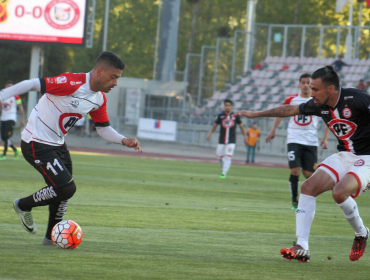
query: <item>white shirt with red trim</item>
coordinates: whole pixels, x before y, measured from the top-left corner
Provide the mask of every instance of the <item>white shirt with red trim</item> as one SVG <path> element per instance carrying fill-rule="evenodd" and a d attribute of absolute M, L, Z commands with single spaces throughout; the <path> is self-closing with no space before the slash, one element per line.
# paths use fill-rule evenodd
<path fill-rule="evenodd" d="M 64 145 L 64 138 L 77 121 L 89 113 L 94 122 L 103 126 L 109 126 L 109 120 L 106 109 L 106 98 L 105 93 L 91 91 L 89 85 L 90 77 L 90 73 L 64 73 L 58 76 L 40 79 L 41 87 L 41 93 L 45 93 L 40 99 L 35 107 L 32 111 L 27 124 L 22 133 L 22 140 L 28 143 L 33 141 L 54 146 Z"/>
<path fill-rule="evenodd" d="M 294 143 L 311 146 L 318 146 L 318 123 L 319 119 L 317 116 L 305 115 L 297 115 L 291 117 L 288 124 L 287 133 L 287 143 Z M 307 98 L 301 97 L 301 94 L 294 94 L 288 96 L 282 105 L 299 105 L 305 103 L 311 99 L 311 97 Z"/>
<path fill-rule="evenodd" d="M 2 103 L 2 108 L 1 121 L 5 121 L 12 120 L 15 122 L 17 121 L 17 105 L 20 104 L 21 104 L 21 100 L 20 96 L 17 95 L 4 100 Z"/>

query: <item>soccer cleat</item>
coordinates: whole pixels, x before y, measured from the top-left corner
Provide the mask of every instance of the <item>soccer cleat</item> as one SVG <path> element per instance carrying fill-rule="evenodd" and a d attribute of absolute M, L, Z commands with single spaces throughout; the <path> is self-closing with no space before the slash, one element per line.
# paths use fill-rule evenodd
<path fill-rule="evenodd" d="M 18 156 L 19 152 L 18 150 L 15 150 L 14 155 L 14 160 L 18 160 Z"/>
<path fill-rule="evenodd" d="M 295 259 L 301 262 L 309 262 L 310 260 L 310 255 L 309 250 L 307 250 L 303 249 L 300 245 L 293 243 L 294 244 L 293 247 L 289 248 L 284 248 L 280 250 L 280 254 L 281 254 L 283 258 L 290 260 Z"/>
<path fill-rule="evenodd" d="M 364 254 L 367 243 L 367 242 L 369 235 L 369 230 L 366 226 L 367 235 L 363 237 L 355 237 L 351 251 L 349 257 L 351 261 L 356 261 L 360 259 L 363 255 Z"/>
<path fill-rule="evenodd" d="M 0 160 L 6 160 L 6 156 L 5 155 L 1 155 L 0 158 Z"/>
<path fill-rule="evenodd" d="M 222 174 L 221 174 L 219 178 L 224 179 L 226 178 L 226 175 Z"/>
<path fill-rule="evenodd" d="M 14 210 L 16 211 L 23 227 L 27 232 L 34 234 L 37 232 L 37 228 L 32 216 L 31 211 L 22 211 L 18 206 L 19 200 L 21 199 L 17 198 L 13 203 Z"/>
<path fill-rule="evenodd" d="M 43 241 L 43 245 L 54 245 L 53 241 L 52 240 L 47 238 L 48 237 L 44 237 Z"/>
<path fill-rule="evenodd" d="M 292 210 L 296 211 L 298 208 L 298 202 L 293 202 L 292 205 Z"/>

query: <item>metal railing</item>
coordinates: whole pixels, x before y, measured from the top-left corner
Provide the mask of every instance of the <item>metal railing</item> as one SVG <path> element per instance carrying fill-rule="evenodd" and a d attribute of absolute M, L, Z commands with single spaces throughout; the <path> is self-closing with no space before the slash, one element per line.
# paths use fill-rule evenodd
<path fill-rule="evenodd" d="M 370 26 L 352 26 L 312 25 L 275 24 L 255 23 L 253 29 L 252 55 L 251 66 L 264 60 L 267 56 L 275 56 L 286 57 L 290 56 L 303 57 L 331 57 L 336 58 L 347 51 L 351 51 L 351 57 L 354 58 L 366 59 L 370 58 Z M 226 84 L 235 82 L 237 76 L 244 75 L 243 70 L 244 69 L 245 41 L 246 31 L 242 30 L 235 30 L 233 38 L 217 38 L 215 46 L 203 45 L 200 54 L 191 53 L 187 54 L 184 79 L 188 82 L 184 89 L 184 97 L 188 92 L 196 101 L 195 106 L 202 106 L 202 100 L 211 97 L 215 91 L 224 89 Z M 351 33 L 355 33 L 351 50 L 345 50 L 345 40 L 350 28 L 352 28 Z M 191 78 L 188 72 L 198 68 L 198 80 Z M 196 57 L 198 61 L 191 60 L 190 57 Z M 225 44 L 229 44 L 229 49 L 225 48 Z M 222 67 L 220 67 L 220 61 L 222 61 Z M 195 83 L 198 87 L 193 87 Z"/>

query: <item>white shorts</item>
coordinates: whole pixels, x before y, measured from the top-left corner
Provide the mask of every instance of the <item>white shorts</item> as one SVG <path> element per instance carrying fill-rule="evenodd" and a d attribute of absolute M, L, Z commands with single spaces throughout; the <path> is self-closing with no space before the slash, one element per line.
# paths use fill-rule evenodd
<path fill-rule="evenodd" d="M 347 174 L 353 175 L 356 179 L 359 185 L 357 192 L 350 195 L 354 198 L 358 196 L 361 192 L 365 192 L 370 186 L 370 155 L 364 155 L 358 156 L 348 152 L 340 152 L 330 156 L 323 161 L 317 168 L 324 171 L 331 176 L 335 183 L 337 183 Z"/>
<path fill-rule="evenodd" d="M 216 154 L 219 157 L 227 156 L 232 157 L 234 153 L 235 145 L 235 143 L 231 144 L 219 144 L 217 145 Z"/>

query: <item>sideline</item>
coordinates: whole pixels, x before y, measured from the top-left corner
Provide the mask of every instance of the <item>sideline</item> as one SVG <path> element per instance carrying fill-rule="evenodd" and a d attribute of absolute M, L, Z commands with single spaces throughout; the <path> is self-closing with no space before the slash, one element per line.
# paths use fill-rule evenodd
<path fill-rule="evenodd" d="M 117 156 L 136 157 L 156 159 L 161 160 L 184 161 L 191 162 L 210 163 L 219 164 L 217 158 L 209 158 L 189 156 L 178 155 L 157 153 L 147 152 L 139 153 L 135 151 L 119 150 L 98 149 L 86 148 L 74 148 L 68 147 L 71 154 L 81 155 L 102 156 Z M 246 164 L 244 161 L 240 160 L 233 159 L 232 165 L 250 166 L 259 167 L 287 168 L 287 164 L 271 163 L 262 162 L 251 164 Z M 0 151 L 3 151 L 4 147 L 0 145 Z M 10 151 L 9 158 L 11 154 L 12 156 L 13 151 Z M 18 155 L 23 157 L 22 152 Z M 17 150 L 20 150 L 19 146 Z"/>

